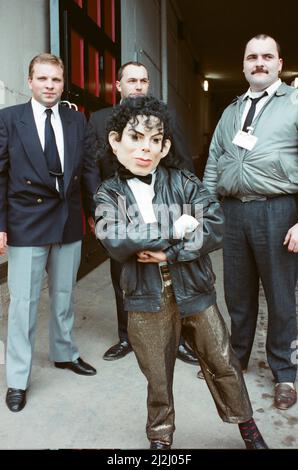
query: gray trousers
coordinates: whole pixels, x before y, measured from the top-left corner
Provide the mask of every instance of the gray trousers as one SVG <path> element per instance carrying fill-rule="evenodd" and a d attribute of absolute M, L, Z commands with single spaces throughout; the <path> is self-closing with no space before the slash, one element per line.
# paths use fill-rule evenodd
<path fill-rule="evenodd" d="M 81 241 L 63 245 L 52 245 L 41 247 L 8 247 L 8 285 L 10 296 L 10 301 L 8 317 L 8 330 L 6 364 L 7 383 L 8 387 L 26 390 L 29 383 L 32 363 L 38 307 L 45 269 L 47 271 L 50 301 L 49 340 L 50 360 L 60 362 L 76 360 L 79 356 L 78 350 L 74 343 L 72 336 L 72 329 L 74 321 L 73 291 L 80 262 L 81 252 Z"/>
<path fill-rule="evenodd" d="M 175 415 L 172 389 L 174 368 L 181 329 L 184 337 L 197 356 L 219 414 L 223 421 L 234 423 L 244 422 L 250 419 L 253 413 L 238 359 L 230 345 L 229 333 L 216 305 L 194 315 L 181 319 L 171 286 L 165 287 L 164 296 L 165 307 L 159 313 L 129 312 L 128 321 L 128 335 L 140 367 L 148 382 L 148 393 L 147 402 L 148 414 L 146 430 L 148 439 L 160 441 L 171 445 L 173 433 L 175 429 L 174 421 Z"/>

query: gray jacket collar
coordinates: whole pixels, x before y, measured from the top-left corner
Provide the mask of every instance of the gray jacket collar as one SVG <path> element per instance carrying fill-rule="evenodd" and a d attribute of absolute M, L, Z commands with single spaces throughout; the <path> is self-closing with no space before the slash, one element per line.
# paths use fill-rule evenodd
<path fill-rule="evenodd" d="M 290 87 L 284 82 L 281 83 L 281 84 L 273 95 L 274 96 L 283 96 L 287 94 L 289 94 L 293 91 L 292 87 Z M 239 102 L 242 103 L 246 95 L 246 91 L 244 94 L 235 97 L 231 104 L 235 104 Z"/>

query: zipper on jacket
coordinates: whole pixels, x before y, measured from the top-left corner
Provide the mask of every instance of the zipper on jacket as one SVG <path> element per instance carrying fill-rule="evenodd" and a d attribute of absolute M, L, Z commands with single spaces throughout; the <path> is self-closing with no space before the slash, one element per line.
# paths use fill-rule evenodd
<path fill-rule="evenodd" d="M 160 276 L 162 289 L 161 291 L 162 293 L 164 292 L 164 288 L 165 288 L 163 279 L 160 268 L 160 266 L 158 263 L 158 271 Z"/>
<path fill-rule="evenodd" d="M 127 207 L 126 203 L 126 199 L 125 196 L 124 196 L 116 191 L 115 192 L 119 198 L 121 198 L 123 200 L 125 208 L 125 212 L 128 219 L 130 223 L 134 223 L 133 222 L 127 211 L 126 207 Z"/>

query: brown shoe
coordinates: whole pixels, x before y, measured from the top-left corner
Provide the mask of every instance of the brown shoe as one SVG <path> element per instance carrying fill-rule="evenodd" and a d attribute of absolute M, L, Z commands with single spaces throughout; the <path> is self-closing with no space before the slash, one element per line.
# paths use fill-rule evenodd
<path fill-rule="evenodd" d="M 288 409 L 289 408 L 295 404 L 297 400 L 297 393 L 295 389 L 288 385 L 284 383 L 280 383 L 276 385 L 275 389 L 274 406 L 279 409 L 284 410 Z"/>

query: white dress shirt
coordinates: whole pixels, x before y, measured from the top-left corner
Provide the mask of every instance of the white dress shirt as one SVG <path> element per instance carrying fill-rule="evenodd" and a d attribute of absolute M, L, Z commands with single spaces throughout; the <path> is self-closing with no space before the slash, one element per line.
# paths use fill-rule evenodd
<path fill-rule="evenodd" d="M 133 193 L 137 203 L 138 208 L 145 223 L 153 223 L 157 221 L 153 208 L 152 200 L 153 200 L 155 194 L 154 189 L 154 185 L 156 177 L 155 169 L 152 173 L 152 180 L 150 185 L 147 184 L 136 178 L 132 178 L 127 180 L 127 182 Z M 183 239 L 185 235 L 190 233 L 194 231 L 199 224 L 197 220 L 193 217 L 186 214 L 182 214 L 174 223 L 175 231 L 177 238 Z"/>
<path fill-rule="evenodd" d="M 64 172 L 64 145 L 63 130 L 61 120 L 59 113 L 59 107 L 57 102 L 52 108 L 51 122 L 54 132 L 59 156 L 61 163 L 62 172 Z M 41 104 L 36 100 L 32 97 L 31 101 L 34 118 L 38 133 L 42 149 L 44 150 L 45 142 L 45 126 L 46 114 L 45 112 L 47 108 Z"/>
<path fill-rule="evenodd" d="M 152 180 L 150 185 L 143 182 L 137 178 L 132 178 L 127 180 L 128 185 L 132 191 L 137 203 L 140 212 L 143 219 L 145 223 L 153 223 L 157 221 L 153 208 L 152 200 L 153 200 L 155 194 L 154 189 L 154 185 L 156 177 L 155 170 L 151 173 L 152 175 Z"/>

